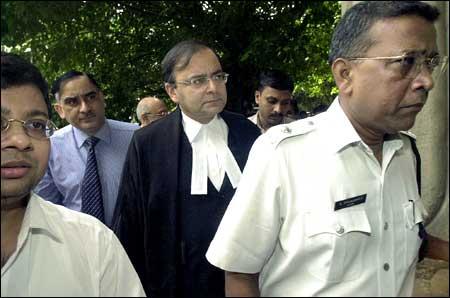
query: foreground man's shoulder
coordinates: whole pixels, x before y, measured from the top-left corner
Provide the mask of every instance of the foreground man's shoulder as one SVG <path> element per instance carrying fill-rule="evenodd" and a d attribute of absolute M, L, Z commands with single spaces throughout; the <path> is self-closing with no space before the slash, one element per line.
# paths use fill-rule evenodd
<path fill-rule="evenodd" d="M 299 138 L 312 132 L 317 128 L 316 124 L 313 120 L 307 119 L 298 120 L 287 124 L 281 124 L 270 128 L 264 135 L 267 140 L 272 146 L 276 147 L 284 141 L 288 139 L 295 138 Z"/>

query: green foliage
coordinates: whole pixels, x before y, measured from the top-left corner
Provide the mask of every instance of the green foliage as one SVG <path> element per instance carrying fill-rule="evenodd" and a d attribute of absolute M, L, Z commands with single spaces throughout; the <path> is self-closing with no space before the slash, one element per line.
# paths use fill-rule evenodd
<path fill-rule="evenodd" d="M 110 2 L 89 1 L 1 1 L 1 26 L 2 50 L 16 52 L 28 58 L 39 67 L 49 82 L 71 68 L 93 73 L 107 97 L 107 117 L 129 121 L 133 117 L 138 98 L 148 95 L 155 95 L 163 98 L 173 107 L 164 90 L 160 70 L 160 62 L 168 50 L 176 43 L 182 40 L 192 38 L 206 41 L 219 53 L 224 70 L 230 73 L 230 79 L 227 85 L 229 102 L 227 108 L 234 111 L 243 112 L 244 107 L 252 103 L 257 74 L 264 68 L 277 68 L 287 71 L 296 81 L 295 92 L 301 99 L 301 108 L 309 110 L 321 103 L 330 103 L 336 91 L 327 61 L 328 49 L 333 28 L 340 15 L 339 2 L 257 1 L 127 1 Z"/>

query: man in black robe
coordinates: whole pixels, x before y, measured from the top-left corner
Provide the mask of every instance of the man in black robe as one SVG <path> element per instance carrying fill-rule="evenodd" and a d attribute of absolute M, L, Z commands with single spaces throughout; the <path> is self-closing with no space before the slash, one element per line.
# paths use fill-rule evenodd
<path fill-rule="evenodd" d="M 173 113 L 137 131 L 132 139 L 125 164 L 115 212 L 113 227 L 126 250 L 138 273 L 148 296 L 153 297 L 171 297 L 224 296 L 224 272 L 209 264 L 205 255 L 227 206 L 235 191 L 252 145 L 260 133 L 258 128 L 243 116 L 223 110 L 227 101 L 226 84 L 228 76 L 222 69 L 217 56 L 213 50 L 203 43 L 191 40 L 178 43 L 166 55 L 162 62 L 162 69 L 166 92 L 178 106 Z"/>

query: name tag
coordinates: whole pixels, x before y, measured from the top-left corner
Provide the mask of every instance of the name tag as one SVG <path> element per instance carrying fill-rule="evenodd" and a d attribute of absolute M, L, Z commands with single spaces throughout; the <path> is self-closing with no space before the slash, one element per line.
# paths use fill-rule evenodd
<path fill-rule="evenodd" d="M 366 198 L 367 194 L 362 194 L 364 195 L 361 195 L 351 198 L 340 201 L 335 202 L 334 211 L 353 206 L 364 203 L 366 200 Z"/>

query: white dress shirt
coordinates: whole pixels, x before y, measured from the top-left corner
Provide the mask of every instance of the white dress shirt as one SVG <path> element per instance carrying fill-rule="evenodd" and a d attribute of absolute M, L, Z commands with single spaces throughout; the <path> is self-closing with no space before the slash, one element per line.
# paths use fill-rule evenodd
<path fill-rule="evenodd" d="M 246 119 L 248 119 L 253 123 L 258 126 L 262 134 L 266 132 L 267 130 L 263 128 L 259 120 L 259 110 L 258 112 L 251 116 Z M 286 124 L 295 121 L 294 119 L 284 116 L 280 124 Z"/>
<path fill-rule="evenodd" d="M 73 296 L 114 296 L 118 297 L 127 296 L 145 296 L 143 288 L 136 272 L 122 246 L 114 233 L 94 217 L 59 206 L 44 200 L 35 194 L 32 194 L 26 211 L 18 238 L 17 249 L 1 269 L 1 296 Z"/>
<path fill-rule="evenodd" d="M 381 166 L 372 151 L 361 139 L 344 113 L 336 99 L 327 111 L 314 117 L 271 128 L 257 139 L 252 149 L 239 186 L 227 209 L 206 255 L 210 263 L 227 271 L 249 273 L 259 273 L 259 285 L 261 296 L 411 296 L 418 253 L 421 240 L 418 235 L 418 225 L 426 214 L 419 196 L 416 180 L 415 158 L 408 137 L 401 133 L 385 141 L 383 147 L 383 161 Z M 343 206 L 342 202 L 347 202 L 346 207 L 335 210 L 337 206 Z"/>
<path fill-rule="evenodd" d="M 207 124 L 202 124 L 192 119 L 182 112 L 182 122 L 184 130 L 192 147 L 192 166 L 191 189 L 191 195 L 207 194 L 207 179 L 209 177 L 216 190 L 220 191 L 226 172 L 234 189 L 236 188 L 240 180 L 241 172 L 239 167 L 233 155 L 228 147 L 228 128 L 225 122 L 221 117 L 217 115 Z"/>

